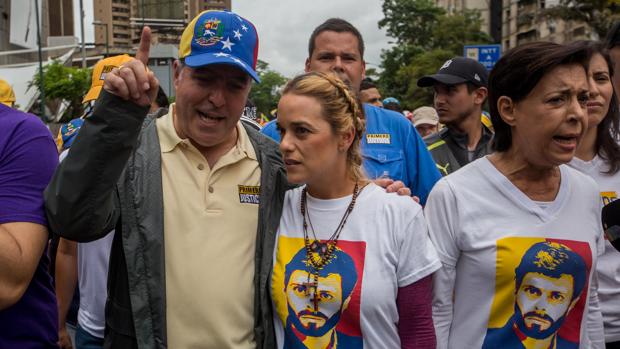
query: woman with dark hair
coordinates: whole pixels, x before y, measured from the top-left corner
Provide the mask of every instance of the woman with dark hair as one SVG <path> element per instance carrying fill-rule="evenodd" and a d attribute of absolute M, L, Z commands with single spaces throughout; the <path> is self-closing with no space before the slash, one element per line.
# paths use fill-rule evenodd
<path fill-rule="evenodd" d="M 575 158 L 570 162 L 570 166 L 592 177 L 598 185 L 603 206 L 617 199 L 620 192 L 620 146 L 618 142 L 620 135 L 620 117 L 617 96 L 614 92 L 612 81 L 614 74 L 613 66 L 607 51 L 601 43 L 595 42 L 582 41 L 572 44 L 578 47 L 586 48 L 589 52 L 588 77 L 590 98 L 587 104 L 588 118 L 588 128 L 584 137 L 577 149 Z M 620 256 L 610 242 L 606 240 L 604 253 L 600 258 L 597 265 L 597 270 L 599 282 L 599 296 L 604 323 L 605 339 L 607 349 L 620 348 Z"/>
<path fill-rule="evenodd" d="M 605 45 L 613 62 L 613 70 L 617 72 L 620 71 L 620 20 L 615 22 L 608 32 L 606 40 Z M 620 91 L 620 74 L 615 74 L 613 79 L 613 83 L 615 87 L 616 92 Z"/>
<path fill-rule="evenodd" d="M 431 192 L 425 211 L 431 237 L 444 266 L 434 276 L 433 316 L 437 333 L 438 348 L 604 348 L 602 321 L 593 269 L 604 248 L 597 186 L 591 178 L 565 165 L 572 159 L 587 130 L 588 81 L 586 73 L 587 49 L 537 41 L 509 50 L 496 64 L 489 77 L 489 104 L 495 132 L 493 153 L 440 180 Z"/>

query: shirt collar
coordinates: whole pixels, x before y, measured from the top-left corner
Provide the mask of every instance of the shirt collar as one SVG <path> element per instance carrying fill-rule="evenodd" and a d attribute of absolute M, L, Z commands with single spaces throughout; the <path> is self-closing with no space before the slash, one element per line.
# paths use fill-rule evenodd
<path fill-rule="evenodd" d="M 169 112 L 157 120 L 157 126 L 160 145 L 161 151 L 164 153 L 172 151 L 176 146 L 182 143 L 189 143 L 189 141 L 181 139 L 178 135 L 174 126 L 174 122 L 173 117 L 175 105 L 174 103 L 170 105 Z"/>

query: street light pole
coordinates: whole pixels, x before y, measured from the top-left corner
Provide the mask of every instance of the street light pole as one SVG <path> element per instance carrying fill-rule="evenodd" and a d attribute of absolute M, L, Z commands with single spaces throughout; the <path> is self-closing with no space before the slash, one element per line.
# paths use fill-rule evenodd
<path fill-rule="evenodd" d="M 85 37 L 84 28 L 84 17 L 83 4 L 83 0 L 79 0 L 80 12 L 80 18 L 81 38 L 81 46 L 82 64 L 82 68 L 86 68 L 87 67 L 86 60 Z"/>
<path fill-rule="evenodd" d="M 35 0 L 35 11 L 36 17 L 37 37 L 38 53 L 39 67 L 39 77 L 40 107 L 40 116 L 44 121 L 46 120 L 45 109 L 44 78 L 43 74 L 42 57 L 41 39 L 39 13 L 39 1 Z"/>

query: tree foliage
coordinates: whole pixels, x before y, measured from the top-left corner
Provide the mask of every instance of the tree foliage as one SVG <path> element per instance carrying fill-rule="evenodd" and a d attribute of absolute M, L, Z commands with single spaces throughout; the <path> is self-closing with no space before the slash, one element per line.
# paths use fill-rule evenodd
<path fill-rule="evenodd" d="M 608 30 L 616 20 L 620 20 L 620 3 L 616 0 L 560 0 L 558 5 L 545 9 L 541 14 L 546 17 L 551 18 L 559 18 L 565 20 L 570 20 L 587 23 L 591 26 L 598 35 L 600 39 L 604 39 Z"/>
<path fill-rule="evenodd" d="M 258 114 L 263 114 L 268 115 L 272 110 L 276 108 L 280 97 L 280 88 L 286 83 L 288 79 L 276 71 L 270 69 L 268 63 L 260 60 L 257 61 L 257 72 L 261 80 L 261 84 L 254 84 L 250 93 L 249 99 L 256 105 Z"/>
<path fill-rule="evenodd" d="M 432 92 L 428 89 L 421 89 L 416 86 L 417 79 L 425 75 L 435 73 L 444 61 L 454 56 L 461 56 L 463 52 L 463 46 L 470 44 L 486 44 L 492 42 L 492 38 L 487 34 L 481 31 L 481 21 L 479 12 L 474 10 L 466 10 L 454 13 L 446 13 L 443 9 L 435 6 L 433 0 L 385 0 L 383 6 L 384 17 L 379 23 L 379 28 L 385 28 L 388 34 L 395 39 L 396 45 L 382 53 L 382 70 L 379 81 L 383 96 L 393 96 L 399 99 L 406 109 L 412 109 L 419 106 L 432 104 Z"/>
<path fill-rule="evenodd" d="M 67 122 L 74 118 L 81 116 L 83 112 L 82 101 L 83 97 L 89 89 L 91 84 L 91 70 L 87 68 L 82 68 L 66 67 L 60 61 L 56 60 L 51 63 L 43 67 L 43 88 L 47 106 L 53 114 L 57 113 L 62 101 L 68 102 L 69 106 L 60 118 L 60 122 Z M 38 70 L 33 79 L 29 84 L 29 88 L 35 88 L 40 86 L 40 76 Z"/>

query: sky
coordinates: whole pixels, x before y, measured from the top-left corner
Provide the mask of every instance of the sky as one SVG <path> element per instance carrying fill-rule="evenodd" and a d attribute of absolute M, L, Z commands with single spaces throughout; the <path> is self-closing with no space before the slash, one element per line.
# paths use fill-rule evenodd
<path fill-rule="evenodd" d="M 386 35 L 384 30 L 379 30 L 377 22 L 383 18 L 381 8 L 382 0 L 232 0 L 232 10 L 249 20 L 256 26 L 259 34 L 259 59 L 268 62 L 271 69 L 275 70 L 286 76 L 291 77 L 302 72 L 307 54 L 308 39 L 313 29 L 327 19 L 331 17 L 340 17 L 350 22 L 360 30 L 364 39 L 366 47 L 365 58 L 368 68 L 379 68 L 381 50 L 389 47 L 390 38 Z M 93 9 L 92 0 L 83 0 L 85 16 L 85 32 L 86 42 L 94 42 L 93 25 Z M 79 0 L 74 0 L 74 13 L 78 19 L 79 7 Z M 75 20 L 75 27 L 76 36 L 80 37 L 79 20 Z"/>

